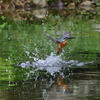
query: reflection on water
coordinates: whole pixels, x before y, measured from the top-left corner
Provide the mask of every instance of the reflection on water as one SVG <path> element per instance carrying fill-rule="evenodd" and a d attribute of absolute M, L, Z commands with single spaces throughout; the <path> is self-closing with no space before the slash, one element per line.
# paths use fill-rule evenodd
<path fill-rule="evenodd" d="M 50 91 L 45 92 L 44 98 L 46 99 L 44 100 L 91 100 L 89 99 L 93 98 L 93 100 L 99 100 L 100 98 L 99 94 L 100 92 L 100 87 L 99 83 L 100 85 L 100 80 L 96 81 L 98 80 L 95 79 L 100 78 L 100 72 L 86 72 L 87 73 L 83 73 L 81 74 L 77 73 L 74 75 L 78 75 L 76 76 L 81 78 L 79 79 L 75 78 L 74 80 L 72 79 L 69 80 L 71 81 L 67 83 L 67 79 L 68 80 L 66 77 L 65 82 L 66 83 L 61 82 L 61 83 L 58 82 L 58 78 L 57 80 L 59 86 L 61 91 L 53 91 L 55 90 L 55 86 L 52 87 Z M 65 92 L 64 90 L 66 90 L 63 88 L 67 88 L 68 86 L 68 91 Z M 97 75 L 95 77 L 94 73 Z M 59 78 L 60 76 L 57 77 Z"/>
<path fill-rule="evenodd" d="M 57 79 L 58 87 L 55 89 L 58 91 L 65 91 L 63 92 L 67 91 L 67 86 L 63 81 L 60 75 L 59 74 Z"/>
<path fill-rule="evenodd" d="M 93 100 L 100 100 L 100 71 L 85 71 L 87 72 L 79 73 L 72 73 L 74 74 L 69 76 L 71 77 L 67 77 L 67 75 L 65 74 L 62 76 L 59 75 L 55 78 L 57 79 L 49 78 L 51 79 L 44 78 L 46 77 L 40 79 L 36 81 L 31 80 L 23 82 L 18 83 L 19 85 L 14 88 L 7 91 L 1 91 L 0 96 L 0 100 L 38 100 L 36 99 L 45 100 L 91 100 L 89 99 L 93 98 Z M 64 78 L 61 78 L 62 77 Z M 22 87 L 24 88 L 21 88 Z"/>

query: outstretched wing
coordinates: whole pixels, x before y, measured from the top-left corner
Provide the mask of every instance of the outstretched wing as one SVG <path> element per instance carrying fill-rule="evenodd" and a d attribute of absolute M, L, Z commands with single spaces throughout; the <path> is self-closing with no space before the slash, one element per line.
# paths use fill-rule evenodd
<path fill-rule="evenodd" d="M 67 32 L 63 34 L 58 41 L 63 42 L 63 39 L 66 37 L 70 37 L 70 32 Z"/>
<path fill-rule="evenodd" d="M 48 34 L 44 33 L 46 36 L 54 42 L 58 44 L 59 43 L 61 42 L 59 41 L 58 41 L 49 36 Z"/>

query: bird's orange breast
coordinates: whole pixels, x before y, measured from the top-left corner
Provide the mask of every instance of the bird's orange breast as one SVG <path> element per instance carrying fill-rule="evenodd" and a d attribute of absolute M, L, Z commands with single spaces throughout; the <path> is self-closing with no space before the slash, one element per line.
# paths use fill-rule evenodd
<path fill-rule="evenodd" d="M 63 48 L 67 43 L 67 41 L 64 41 L 58 44 L 58 48 Z"/>
<path fill-rule="evenodd" d="M 57 47 L 58 52 L 56 53 L 61 53 L 62 49 L 67 43 L 67 41 L 62 41 L 64 42 L 60 42 Z"/>
<path fill-rule="evenodd" d="M 63 41 L 62 44 L 62 46 L 65 46 L 67 43 L 67 41 Z"/>

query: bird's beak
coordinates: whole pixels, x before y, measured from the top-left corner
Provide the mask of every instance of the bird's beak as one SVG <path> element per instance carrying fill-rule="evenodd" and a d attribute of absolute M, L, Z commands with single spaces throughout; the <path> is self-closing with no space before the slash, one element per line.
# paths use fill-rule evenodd
<path fill-rule="evenodd" d="M 74 39 L 76 37 L 70 37 L 67 39 Z"/>
<path fill-rule="evenodd" d="M 74 39 L 76 37 L 66 37 L 63 39 Z"/>

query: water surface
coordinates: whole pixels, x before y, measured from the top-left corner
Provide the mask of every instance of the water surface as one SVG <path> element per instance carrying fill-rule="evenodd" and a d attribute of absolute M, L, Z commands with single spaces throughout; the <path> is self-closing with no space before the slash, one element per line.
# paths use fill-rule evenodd
<path fill-rule="evenodd" d="M 2 15 L 0 23 L 0 100 L 57 100 L 91 100 L 100 100 L 100 67 L 99 69 L 100 61 L 100 32 L 99 34 L 100 19 L 99 15 L 89 14 L 87 13 L 91 13 L 83 10 L 82 9 L 81 13 L 73 12 L 70 10 L 68 11 L 72 12 L 67 15 L 66 16 L 67 8 L 62 10 L 58 9 L 45 9 L 44 17 L 41 18 L 35 14 L 34 18 L 29 12 L 29 16 L 25 16 L 27 20 L 23 20 L 21 16 L 25 14 L 20 14 L 16 12 L 13 13 L 14 17 L 11 19 L 4 15 Z M 44 32 L 48 33 L 52 38 L 58 39 L 62 34 L 66 32 L 71 32 L 70 36 L 76 37 L 75 39 L 69 40 L 67 46 L 64 47 L 61 54 L 57 56 L 57 45 L 51 41 L 45 36 Z M 59 76 L 61 77 L 59 82 L 58 80 Z M 34 10 L 40 10 L 39 8 Z M 15 16 L 16 13 L 19 16 Z"/>

